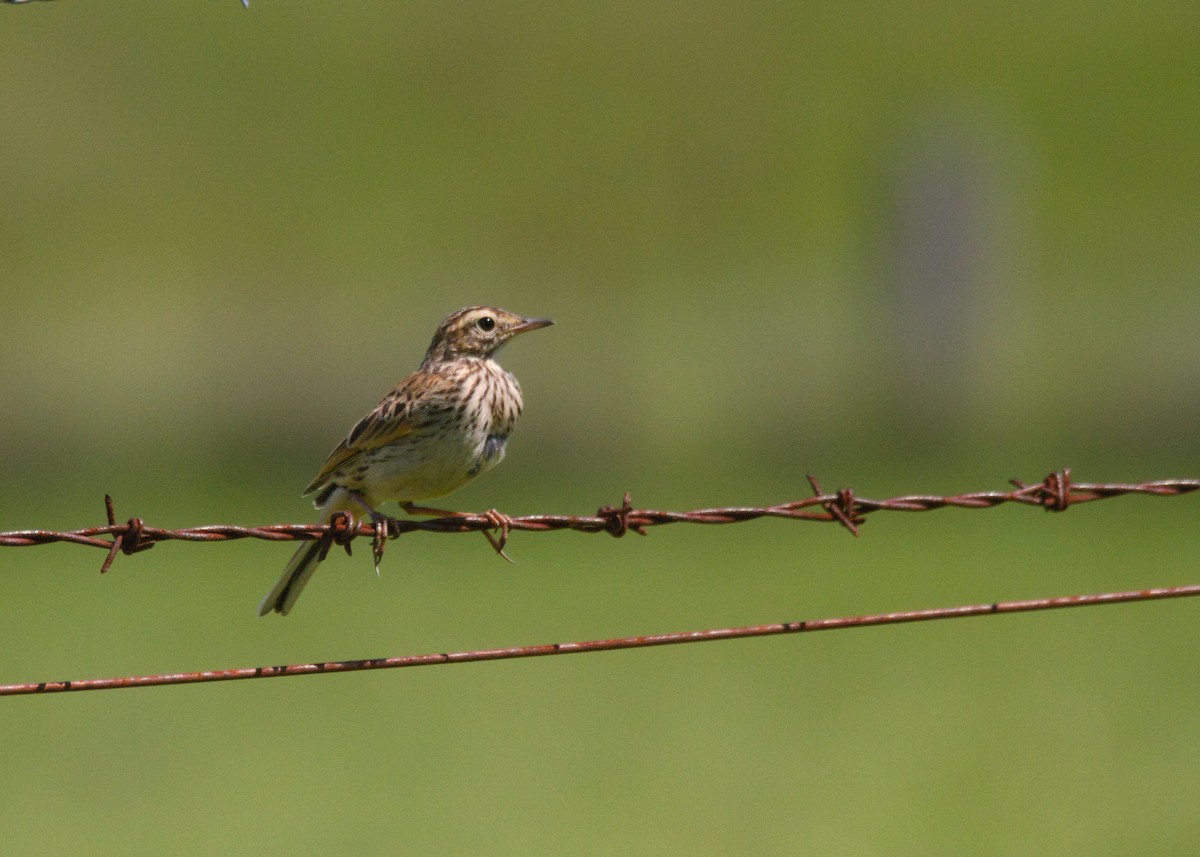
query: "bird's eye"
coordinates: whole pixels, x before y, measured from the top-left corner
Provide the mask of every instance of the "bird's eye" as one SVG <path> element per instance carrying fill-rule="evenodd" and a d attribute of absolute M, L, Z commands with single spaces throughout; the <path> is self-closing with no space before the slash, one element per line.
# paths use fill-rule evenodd
<path fill-rule="evenodd" d="M 476 324 L 478 328 L 485 332 L 489 332 L 493 330 L 496 324 L 495 319 L 490 316 L 483 316 L 477 320 Z"/>

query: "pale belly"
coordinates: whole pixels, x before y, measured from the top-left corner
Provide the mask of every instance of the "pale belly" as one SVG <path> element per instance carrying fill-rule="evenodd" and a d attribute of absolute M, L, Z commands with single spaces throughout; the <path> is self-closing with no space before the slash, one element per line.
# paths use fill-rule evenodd
<path fill-rule="evenodd" d="M 457 443 L 402 442 L 372 451 L 359 460 L 339 483 L 359 486 L 358 490 L 375 504 L 389 501 L 412 502 L 440 497 L 455 491 L 496 465 L 504 458 L 505 439 L 492 435 Z M 365 465 L 367 469 L 357 472 Z"/>

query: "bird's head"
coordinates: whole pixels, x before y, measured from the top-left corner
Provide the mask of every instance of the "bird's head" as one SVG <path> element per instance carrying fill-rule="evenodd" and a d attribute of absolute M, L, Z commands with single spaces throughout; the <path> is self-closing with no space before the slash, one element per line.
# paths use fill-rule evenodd
<path fill-rule="evenodd" d="M 425 357 L 426 364 L 451 360 L 462 357 L 489 358 L 508 340 L 519 334 L 554 324 L 549 319 L 528 319 L 495 307 L 481 306 L 465 308 L 454 312 L 442 322 L 436 332 Z"/>

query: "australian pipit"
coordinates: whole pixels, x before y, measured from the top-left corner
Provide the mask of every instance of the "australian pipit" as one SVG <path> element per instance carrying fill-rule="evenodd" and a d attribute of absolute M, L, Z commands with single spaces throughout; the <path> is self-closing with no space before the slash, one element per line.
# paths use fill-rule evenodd
<path fill-rule="evenodd" d="M 553 324 L 550 320 L 524 318 L 494 307 L 469 307 L 451 314 L 439 325 L 420 368 L 400 381 L 349 433 L 334 450 L 304 493 L 313 493 L 324 524 L 339 510 L 377 518 L 379 504 L 394 500 L 413 512 L 413 502 L 447 495 L 498 464 L 504 457 L 506 442 L 522 412 L 522 396 L 517 380 L 493 359 L 498 349 L 513 336 Z M 320 561 L 322 541 L 307 542 L 295 552 L 277 584 L 260 605 L 259 616 L 272 611 L 287 614 Z"/>

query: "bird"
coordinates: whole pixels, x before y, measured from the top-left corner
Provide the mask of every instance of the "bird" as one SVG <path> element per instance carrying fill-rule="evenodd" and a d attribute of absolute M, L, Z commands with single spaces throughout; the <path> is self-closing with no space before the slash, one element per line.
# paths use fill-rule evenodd
<path fill-rule="evenodd" d="M 408 513 L 438 513 L 415 507 L 415 502 L 448 495 L 497 465 L 504 458 L 507 441 L 522 412 L 523 400 L 518 380 L 495 361 L 496 352 L 513 337 L 554 324 L 550 319 L 526 318 L 493 306 L 471 306 L 452 313 L 440 323 L 419 368 L 401 380 L 345 435 L 302 494 L 314 494 L 320 522 L 327 523 L 340 511 L 380 520 L 378 506 L 396 500 Z M 304 543 L 291 558 L 274 588 L 265 597 L 257 612 L 288 614 L 322 558 L 322 541 Z"/>

